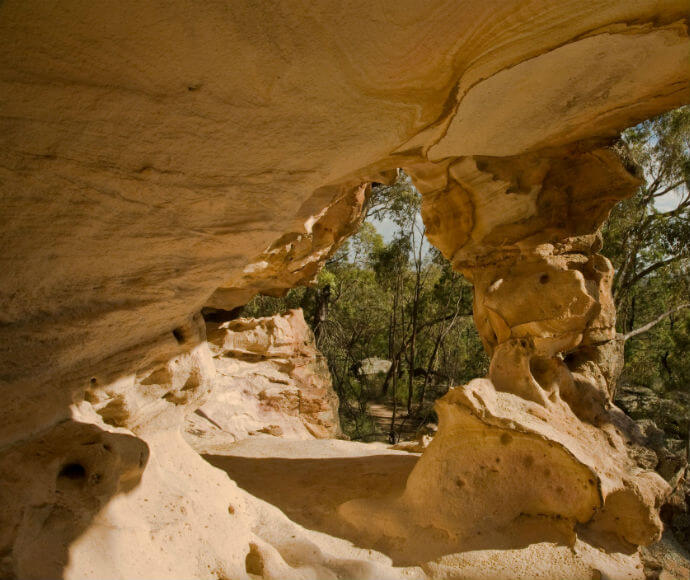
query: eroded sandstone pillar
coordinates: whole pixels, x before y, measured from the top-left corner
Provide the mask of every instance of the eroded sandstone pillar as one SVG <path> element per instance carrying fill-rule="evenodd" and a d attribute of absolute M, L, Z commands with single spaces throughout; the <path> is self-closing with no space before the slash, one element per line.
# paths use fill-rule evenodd
<path fill-rule="evenodd" d="M 582 236 L 557 243 L 529 246 L 506 263 L 474 267 L 470 273 L 475 285 L 475 320 L 491 357 L 489 376 L 452 390 L 438 405 L 441 424 L 440 439 L 423 459 L 408 484 L 408 497 L 433 496 L 423 471 L 440 463 L 462 492 L 454 509 L 456 516 L 474 514 L 468 527 L 475 533 L 490 533 L 500 528 L 521 530 L 531 518 L 545 518 L 612 535 L 630 545 L 647 544 L 659 538 L 662 526 L 656 510 L 668 487 L 658 475 L 640 470 L 626 451 L 632 441 L 627 420 L 611 401 L 616 360 L 610 343 L 615 341 L 615 311 L 610 291 L 612 268 L 608 260 L 596 252 L 600 244 L 597 236 Z M 453 458 L 439 461 L 438 454 Z"/>
<path fill-rule="evenodd" d="M 563 570 L 608 568 L 636 570 L 635 547 L 658 540 L 662 529 L 657 509 L 669 486 L 657 474 L 640 469 L 627 449 L 635 442 L 632 423 L 611 402 L 620 359 L 615 329 L 615 307 L 611 296 L 612 264 L 599 253 L 602 241 L 596 231 L 615 202 L 635 189 L 638 180 L 622 166 L 612 149 L 601 149 L 586 153 L 555 152 L 512 158 L 457 158 L 437 164 L 411 162 L 408 168 L 424 196 L 423 214 L 429 238 L 475 285 L 474 319 L 491 361 L 488 376 L 451 389 L 436 405 L 440 430 L 408 479 L 404 494 L 387 502 L 355 501 L 340 506 L 344 518 L 362 528 L 375 512 L 378 532 L 397 539 L 379 546 L 404 562 L 428 560 L 450 553 L 500 549 L 517 550 L 516 562 L 535 546 L 568 546 L 575 560 Z M 630 555 L 628 562 L 594 562 L 591 545 Z"/>
<path fill-rule="evenodd" d="M 244 304 L 255 292 L 280 292 L 313 276 L 350 210 L 326 210 L 335 195 L 380 178 L 375 171 L 405 167 L 424 191 L 429 238 L 461 269 L 504 267 L 527 248 L 593 233 L 612 203 L 635 184 L 604 149 L 582 154 L 626 127 L 688 101 L 687 0 L 621 2 L 524 0 L 411 3 L 304 3 L 268 10 L 260 3 L 207 3 L 122 1 L 108 4 L 68 0 L 58 3 L 9 0 L 0 3 L 0 80 L 3 84 L 0 177 L 3 240 L 0 327 L 0 384 L 4 393 L 0 438 L 0 577 L 240 578 L 263 571 L 266 578 L 431 576 L 474 577 L 456 554 L 455 570 L 395 570 L 385 557 L 303 529 L 244 492 L 193 452 L 178 435 L 183 418 L 206 398 L 213 374 L 212 358 L 194 314 L 206 304 L 225 310 Z M 438 403 L 444 427 L 415 476 L 429 488 L 415 495 L 413 478 L 404 502 L 390 512 L 364 512 L 365 527 L 387 526 L 389 544 L 415 564 L 457 548 L 485 499 L 499 515 L 506 486 L 475 487 L 474 504 L 457 502 L 468 492 L 452 476 L 489 443 L 457 450 L 447 443 L 471 441 L 470 419 L 488 439 L 489 411 L 474 415 L 462 396 L 480 397 L 472 384 Z M 566 457 L 575 455 L 551 435 L 518 434 L 516 417 L 549 407 L 496 388 L 486 380 L 484 398 L 496 408 L 514 404 L 507 426 L 514 441 L 533 447 L 537 440 Z M 532 558 L 520 576 L 508 556 L 505 578 L 534 578 L 534 565 L 569 557 L 562 551 L 552 558 Z M 575 351 L 583 369 L 605 355 L 604 347 L 582 343 Z M 542 577 L 592 578 L 590 571 L 569 566 L 566 574 L 543 573 Z M 497 577 L 497 559 L 490 555 L 477 575 Z M 544 490 L 526 488 L 524 499 L 546 502 Z M 536 476 L 523 468 L 511 481 Z"/>

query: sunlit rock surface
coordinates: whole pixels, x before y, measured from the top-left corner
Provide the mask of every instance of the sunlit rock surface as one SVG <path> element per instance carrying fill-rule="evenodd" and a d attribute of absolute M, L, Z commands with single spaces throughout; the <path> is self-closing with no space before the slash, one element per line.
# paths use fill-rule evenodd
<path fill-rule="evenodd" d="M 614 202 L 632 191 L 637 182 L 608 146 L 622 128 L 688 101 L 688 3 L 684 1 L 504 1 L 275 4 L 269 8 L 260 3 L 110 2 L 6 0 L 0 4 L 0 185 L 1 196 L 0 361 L 3 401 L 0 429 L 0 575 L 5 577 L 128 578 L 483 578 L 642 577 L 635 545 L 653 540 L 660 532 L 654 508 L 665 488 L 658 478 L 630 464 L 624 423 L 609 400 L 616 359 L 609 332 L 613 324 L 605 261 L 598 257 L 594 233 Z M 328 535 L 307 530 L 237 486 L 193 451 L 180 435 L 186 419 L 212 397 L 217 363 L 198 312 L 205 306 L 230 310 L 258 291 L 280 292 L 313 276 L 320 262 L 356 224 L 368 182 L 385 182 L 403 167 L 425 195 L 424 217 L 431 241 L 476 282 L 478 329 L 493 357 L 490 376 L 453 391 L 441 403 L 439 433 L 408 479 L 402 470 L 388 493 L 365 502 L 350 496 L 334 512 L 342 531 Z M 480 466 L 497 457 L 536 484 L 505 487 L 505 472 L 481 475 Z M 472 521 L 461 515 L 471 496 L 482 502 L 496 489 L 489 505 L 471 504 Z M 511 529 L 520 529 L 518 546 L 500 540 Z M 483 446 L 463 456 L 470 435 Z M 541 472 L 523 465 L 529 454 Z M 470 530 L 488 539 L 472 544 Z"/>
<path fill-rule="evenodd" d="M 301 310 L 291 310 L 287 314 L 255 319 L 242 318 L 222 323 L 207 322 L 207 338 L 214 360 L 216 372 L 212 394 L 202 406 L 186 418 L 186 438 L 198 452 L 207 452 L 222 449 L 239 440 L 261 433 L 293 439 L 334 438 L 340 434 L 337 396 L 333 390 L 327 364 L 314 345 L 314 336 L 305 321 Z"/>

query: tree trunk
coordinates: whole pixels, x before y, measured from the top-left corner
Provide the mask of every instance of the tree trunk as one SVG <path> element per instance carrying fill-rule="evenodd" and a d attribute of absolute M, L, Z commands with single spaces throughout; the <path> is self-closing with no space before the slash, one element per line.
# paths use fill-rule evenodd
<path fill-rule="evenodd" d="M 393 401 L 392 410 L 391 421 L 388 439 L 389 439 L 389 443 L 393 444 L 397 443 L 397 434 L 395 430 L 395 426 L 397 407 L 397 387 L 398 375 L 397 370 L 393 370 Z M 392 367 L 396 366 L 395 361 Z"/>
<path fill-rule="evenodd" d="M 316 295 L 316 304 L 313 323 L 314 332 L 317 346 L 319 345 L 325 330 L 325 321 L 327 320 L 331 290 L 330 285 L 326 284 L 320 291 L 317 288 Z"/>
<path fill-rule="evenodd" d="M 423 407 L 425 395 L 426 391 L 436 358 L 439 347 L 444 335 L 443 329 L 441 329 L 438 335 L 431 355 L 428 363 L 427 370 L 422 387 L 420 395 L 419 406 L 419 410 Z"/>
<path fill-rule="evenodd" d="M 416 341 L 418 317 L 418 310 L 421 288 L 422 253 L 424 237 L 421 238 L 418 254 L 415 255 L 415 268 L 416 272 L 412 316 L 412 323 L 410 345 L 409 368 L 408 386 L 407 409 L 408 416 L 411 414 L 414 385 L 414 371 L 416 359 Z M 413 225 L 413 242 L 414 240 L 414 223 Z"/>

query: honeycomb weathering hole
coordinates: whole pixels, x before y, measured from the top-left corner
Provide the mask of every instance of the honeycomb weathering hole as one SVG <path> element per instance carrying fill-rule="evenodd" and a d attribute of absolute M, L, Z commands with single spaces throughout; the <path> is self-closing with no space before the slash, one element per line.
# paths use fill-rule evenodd
<path fill-rule="evenodd" d="M 64 479 L 72 481 L 81 481 L 86 479 L 86 470 L 84 466 L 76 462 L 65 464 L 61 469 L 58 475 L 58 479 Z"/>
<path fill-rule="evenodd" d="M 175 328 L 172 332 L 173 335 L 178 344 L 182 345 L 183 344 L 184 344 L 186 340 L 184 332 L 182 328 Z"/>

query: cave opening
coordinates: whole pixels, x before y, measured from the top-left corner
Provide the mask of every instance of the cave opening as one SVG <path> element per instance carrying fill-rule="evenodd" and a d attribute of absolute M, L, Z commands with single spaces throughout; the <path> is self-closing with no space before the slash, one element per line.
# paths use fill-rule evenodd
<path fill-rule="evenodd" d="M 0 578 L 408 578 L 664 578 L 690 566 L 662 528 L 688 543 L 688 311 L 689 145 L 687 108 L 670 110 L 688 101 L 688 17 L 684 1 L 572 2 L 507 0 L 503 2 L 347 3 L 171 3 L 52 3 L 0 0 L 3 90 L 0 141 L 3 239 L 0 479 Z M 622 134 L 621 128 L 662 112 Z"/>

